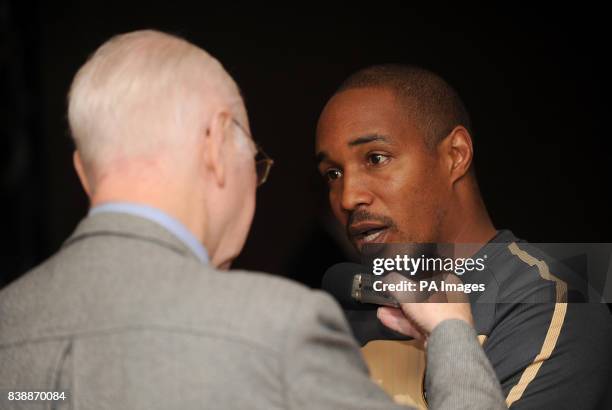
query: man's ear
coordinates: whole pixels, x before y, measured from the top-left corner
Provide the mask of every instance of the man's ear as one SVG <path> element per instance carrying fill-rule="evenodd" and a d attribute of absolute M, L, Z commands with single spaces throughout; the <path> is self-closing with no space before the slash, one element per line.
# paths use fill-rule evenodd
<path fill-rule="evenodd" d="M 447 160 L 449 174 L 451 178 L 450 181 L 453 184 L 467 174 L 471 166 L 473 158 L 473 148 L 471 136 L 466 128 L 462 126 L 456 126 L 445 139 L 441 145 L 442 153 Z"/>
<path fill-rule="evenodd" d="M 217 111 L 212 118 L 209 126 L 205 131 L 203 152 L 204 158 L 204 164 L 207 171 L 212 173 L 218 185 L 222 188 L 225 183 L 227 163 L 226 162 L 225 150 L 227 149 L 226 142 L 232 123 L 231 115 L 225 111 Z"/>
<path fill-rule="evenodd" d="M 90 185 L 84 169 L 83 163 L 79 153 L 76 149 L 73 153 L 73 164 L 79 179 L 84 190 L 88 197 L 91 199 L 91 187 Z"/>

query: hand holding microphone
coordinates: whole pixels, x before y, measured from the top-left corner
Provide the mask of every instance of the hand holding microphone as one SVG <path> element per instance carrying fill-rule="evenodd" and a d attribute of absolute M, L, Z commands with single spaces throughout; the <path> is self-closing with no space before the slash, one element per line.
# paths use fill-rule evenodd
<path fill-rule="evenodd" d="M 414 282 L 413 280 L 395 272 L 390 273 L 382 278 L 369 274 L 364 266 L 353 263 L 343 263 L 332 266 L 325 274 L 322 283 L 322 288 L 332 294 L 341 305 L 347 309 L 357 310 L 378 309 L 377 314 L 378 319 L 388 328 L 426 343 L 428 337 L 436 326 L 444 320 L 455 319 L 462 320 L 473 326 L 473 321 L 470 304 L 465 293 L 444 291 L 434 292 L 415 292 L 411 293 L 389 290 L 383 292 L 374 290 L 373 279 L 380 280 L 387 284 L 398 284 L 402 282 Z M 429 280 L 443 281 L 447 283 L 461 283 L 460 279 L 455 275 L 442 272 Z"/>

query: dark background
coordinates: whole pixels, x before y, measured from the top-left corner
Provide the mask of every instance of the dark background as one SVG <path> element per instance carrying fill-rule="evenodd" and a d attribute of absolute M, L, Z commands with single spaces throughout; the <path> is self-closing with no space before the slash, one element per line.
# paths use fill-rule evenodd
<path fill-rule="evenodd" d="M 217 57 L 234 77 L 244 92 L 254 135 L 276 162 L 268 183 L 260 189 L 254 225 L 244 251 L 234 266 L 289 276 L 316 287 L 326 266 L 347 258 L 329 234 L 325 186 L 316 173 L 313 156 L 315 122 L 325 102 L 345 76 L 366 65 L 389 62 L 418 64 L 442 74 L 459 92 L 472 114 L 475 132 L 476 165 L 483 194 L 496 226 L 513 230 L 516 235 L 534 242 L 612 242 L 610 153 L 607 149 L 609 101 L 607 95 L 609 39 L 604 11 L 582 2 L 562 8 L 505 5 L 471 8 L 461 5 L 437 5 L 430 9 L 409 5 L 391 9 L 377 2 L 331 9 L 329 5 L 286 9 L 246 8 L 238 4 L 214 8 L 205 2 L 77 2 L 73 1 L 27 2 L 0 0 L 1 61 L 0 166 L 2 233 L 0 269 L 0 287 L 54 253 L 87 211 L 87 202 L 71 165 L 72 146 L 67 131 L 65 96 L 74 73 L 96 47 L 112 35 L 141 28 L 154 28 L 182 35 Z"/>

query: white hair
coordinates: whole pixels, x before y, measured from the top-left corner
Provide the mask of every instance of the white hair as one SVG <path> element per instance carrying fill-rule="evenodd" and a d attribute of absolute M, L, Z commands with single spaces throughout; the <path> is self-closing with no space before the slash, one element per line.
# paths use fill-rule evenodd
<path fill-rule="evenodd" d="M 69 93 L 68 116 L 71 132 L 85 167 L 94 173 L 117 160 L 144 158 L 188 144 L 204 132 L 214 104 L 221 100 L 230 104 L 240 99 L 237 87 L 218 61 L 201 49 L 178 37 L 152 30 L 142 30 L 116 36 L 101 45 L 76 74 Z"/>

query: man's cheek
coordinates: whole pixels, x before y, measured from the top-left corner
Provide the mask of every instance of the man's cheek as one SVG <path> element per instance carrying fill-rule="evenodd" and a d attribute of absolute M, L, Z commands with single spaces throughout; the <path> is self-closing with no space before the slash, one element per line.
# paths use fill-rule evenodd
<path fill-rule="evenodd" d="M 338 207 L 332 207 L 332 209 L 335 219 L 343 226 L 345 226 L 347 222 L 347 214 L 342 210 L 340 206 L 336 206 Z"/>
<path fill-rule="evenodd" d="M 341 205 L 339 199 L 339 198 L 334 192 L 330 191 L 329 196 L 330 207 L 334 215 L 339 222 L 344 223 L 343 219 L 344 217 L 344 212 L 342 212 Z"/>

